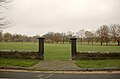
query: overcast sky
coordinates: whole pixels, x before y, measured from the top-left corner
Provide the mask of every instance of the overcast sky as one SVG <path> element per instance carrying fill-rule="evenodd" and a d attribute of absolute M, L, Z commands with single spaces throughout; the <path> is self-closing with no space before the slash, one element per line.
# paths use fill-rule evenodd
<path fill-rule="evenodd" d="M 100 26 L 104 24 L 120 24 L 120 0 L 14 0 L 10 9 L 9 13 L 12 18 L 13 20 L 14 18 L 15 25 L 9 28 L 2 30 L 5 32 L 16 33 L 20 34 L 33 35 L 40 34 L 40 35 L 44 34 L 48 32 L 64 32 L 71 31 L 76 32 L 80 30 L 80 29 L 91 30 L 95 30 Z"/>

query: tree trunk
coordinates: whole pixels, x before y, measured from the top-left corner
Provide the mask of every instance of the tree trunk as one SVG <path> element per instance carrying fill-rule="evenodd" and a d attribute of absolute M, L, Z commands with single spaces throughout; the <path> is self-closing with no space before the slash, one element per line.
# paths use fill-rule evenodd
<path fill-rule="evenodd" d="M 64 37 L 63 39 L 63 45 L 64 43 Z"/>
<path fill-rule="evenodd" d="M 92 46 L 93 44 L 93 37 L 92 39 Z"/>
<path fill-rule="evenodd" d="M 101 40 L 101 44 L 102 46 L 102 42 Z"/>
<path fill-rule="evenodd" d="M 108 42 L 106 42 L 106 45 L 108 45 Z"/>
<path fill-rule="evenodd" d="M 81 38 L 81 46 L 82 44 L 82 36 Z"/>
<path fill-rule="evenodd" d="M 2 30 L 0 30 L 0 42 L 2 42 Z"/>
<path fill-rule="evenodd" d="M 117 43 L 118 41 L 118 45 L 120 45 L 120 41 L 118 39 Z"/>
<path fill-rule="evenodd" d="M 102 46 L 103 39 L 101 37 L 101 44 Z"/>
<path fill-rule="evenodd" d="M 109 40 L 109 44 L 110 46 L 110 42 Z"/>
<path fill-rule="evenodd" d="M 89 46 L 89 42 L 88 40 L 88 44 Z"/>

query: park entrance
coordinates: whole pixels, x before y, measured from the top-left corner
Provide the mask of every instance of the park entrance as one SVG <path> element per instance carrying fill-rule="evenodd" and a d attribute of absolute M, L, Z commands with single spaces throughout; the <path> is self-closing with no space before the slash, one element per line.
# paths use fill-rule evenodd
<path fill-rule="evenodd" d="M 78 38 L 73 38 L 69 39 L 71 40 L 71 45 L 69 44 L 44 44 L 44 38 L 38 38 L 39 40 L 39 55 L 40 59 L 45 60 L 43 59 L 48 60 L 69 60 L 77 58 L 76 57 L 76 39 Z M 45 46 L 45 50 L 44 48 Z"/>
<path fill-rule="evenodd" d="M 45 44 L 45 47 L 44 52 L 45 50 L 44 55 L 44 59 L 47 60 L 70 60 L 71 59 L 70 46 L 69 44 Z"/>

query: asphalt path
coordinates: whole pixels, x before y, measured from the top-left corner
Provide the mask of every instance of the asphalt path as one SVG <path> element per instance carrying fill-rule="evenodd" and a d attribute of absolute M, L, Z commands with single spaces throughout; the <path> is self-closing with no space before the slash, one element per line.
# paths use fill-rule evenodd
<path fill-rule="evenodd" d="M 7 71 L 0 71 L 0 79 L 120 79 L 120 74 L 118 73 L 84 73 L 86 72 L 82 73 L 71 73 L 73 72 L 69 73 L 63 73 L 65 72 L 60 73 L 48 72 L 46 74 L 45 70 L 44 72 L 21 72 Z"/>

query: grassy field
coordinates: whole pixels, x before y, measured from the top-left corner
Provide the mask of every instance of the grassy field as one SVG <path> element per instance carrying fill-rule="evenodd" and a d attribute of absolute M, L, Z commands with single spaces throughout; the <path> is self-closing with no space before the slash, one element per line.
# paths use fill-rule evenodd
<path fill-rule="evenodd" d="M 56 59 L 57 60 L 66 60 L 71 59 L 70 46 L 69 44 L 45 44 L 45 59 L 52 60 Z"/>
<path fill-rule="evenodd" d="M 67 60 L 71 59 L 71 45 L 69 44 L 45 44 L 45 55 L 44 53 L 45 60 Z M 76 60 L 76 63 L 79 67 L 84 68 L 97 68 L 112 67 L 119 67 L 120 69 L 120 60 Z M 38 51 L 38 43 L 28 42 L 22 43 L 18 42 L 14 43 L 12 42 L 6 43 L 0 42 L 0 50 L 16 50 L 31 51 Z M 104 46 L 106 45 L 102 46 L 97 44 L 93 45 L 83 45 L 77 44 L 77 51 L 92 51 L 107 52 L 120 52 L 120 46 Z M 0 58 L 0 66 L 14 66 L 29 67 L 39 62 L 39 60 L 34 60 L 28 59 L 30 60 L 22 59 L 14 59 Z"/>
<path fill-rule="evenodd" d="M 77 45 L 78 52 L 79 51 L 92 51 L 105 52 L 120 52 L 120 46 L 109 46 L 103 45 L 105 46 L 97 45 Z"/>
<path fill-rule="evenodd" d="M 0 50 L 20 50 L 33 51 L 37 51 L 38 49 L 38 43 L 26 42 L 23 43 L 19 42 L 11 42 L 7 43 L 3 42 L 0 42 Z"/>
<path fill-rule="evenodd" d="M 26 67 L 30 67 L 34 65 L 39 62 L 39 60 L 27 59 L 12 59 L 4 58 L 0 58 L 1 62 L 0 60 L 0 66 L 15 66 Z"/>
<path fill-rule="evenodd" d="M 70 44 L 45 44 L 45 54 L 44 56 L 46 60 L 56 60 L 54 59 L 58 60 L 56 59 L 61 60 L 66 60 L 71 59 L 71 51 L 70 51 L 71 49 Z M 16 42 L 18 43 L 13 42 L 15 43 L 11 42 L 7 43 L 0 42 L 0 50 L 18 50 L 33 51 L 38 51 L 38 43 L 28 42 L 22 43 Z M 77 51 L 93 51 L 108 52 L 120 52 L 120 46 L 101 46 L 97 44 L 95 45 L 82 45 L 78 44 L 77 47 Z"/>
<path fill-rule="evenodd" d="M 81 68 L 120 68 L 120 59 L 116 60 L 118 59 L 113 59 L 115 60 L 76 60 L 77 67 L 78 66 Z"/>

